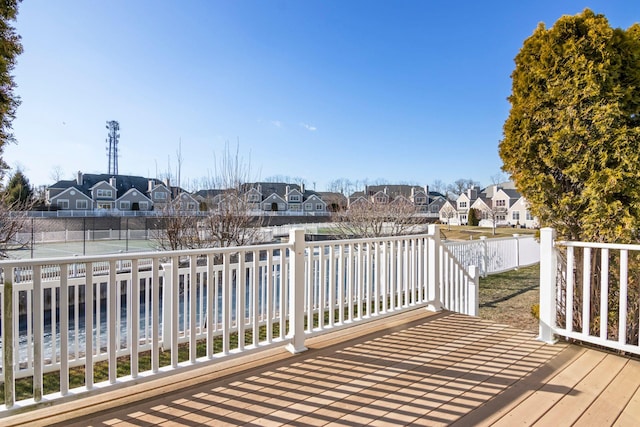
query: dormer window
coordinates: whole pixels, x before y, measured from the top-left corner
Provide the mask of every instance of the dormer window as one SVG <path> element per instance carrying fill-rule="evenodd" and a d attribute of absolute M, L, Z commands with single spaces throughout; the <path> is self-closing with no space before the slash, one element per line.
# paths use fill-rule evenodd
<path fill-rule="evenodd" d="M 289 201 L 292 202 L 300 202 L 300 196 L 298 195 L 292 195 L 290 196 L 289 197 Z"/>
<path fill-rule="evenodd" d="M 111 189 L 98 189 L 96 195 L 97 197 L 102 198 L 109 198 L 113 197 L 112 194 L 113 194 Z"/>
<path fill-rule="evenodd" d="M 163 192 L 157 192 L 154 194 L 154 198 L 158 200 L 166 200 L 167 196 L 167 193 Z"/>

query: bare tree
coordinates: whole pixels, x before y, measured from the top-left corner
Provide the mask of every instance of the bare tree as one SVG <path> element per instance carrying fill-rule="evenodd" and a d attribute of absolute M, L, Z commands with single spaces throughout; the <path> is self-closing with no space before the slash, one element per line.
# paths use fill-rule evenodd
<path fill-rule="evenodd" d="M 62 167 L 58 165 L 54 165 L 49 175 L 49 177 L 52 181 L 56 183 L 61 180 L 64 173 Z"/>
<path fill-rule="evenodd" d="M 248 189 L 246 184 L 250 175 L 250 165 L 240 154 L 238 145 L 233 152 L 227 142 L 221 154 L 214 162 L 214 174 L 203 181 L 211 190 L 203 204 L 206 210 L 197 215 L 179 211 L 174 205 L 167 206 L 159 231 L 154 239 L 162 249 L 182 249 L 216 247 L 224 247 L 253 244 L 260 239 L 259 230 L 261 219 L 252 212 L 251 204 L 245 193 Z"/>
<path fill-rule="evenodd" d="M 431 185 L 430 189 L 433 191 L 446 195 L 447 190 L 447 186 L 446 185 L 442 180 L 438 179 L 435 179 Z"/>
<path fill-rule="evenodd" d="M 451 220 L 457 216 L 457 212 L 455 208 L 450 204 L 449 203 L 445 203 L 445 204 L 440 211 L 440 218 L 442 219 L 446 219 L 448 230 L 449 232 L 451 229 Z"/>
<path fill-rule="evenodd" d="M 4 258 L 8 258 L 7 250 L 13 247 L 19 247 L 27 245 L 29 241 L 20 241 L 17 239 L 18 233 L 24 229 L 28 219 L 28 212 L 33 204 L 32 201 L 8 203 L 6 192 L 0 196 L 0 257 Z"/>
<path fill-rule="evenodd" d="M 388 235 L 401 235 L 410 233 L 425 222 L 425 218 L 419 215 L 415 206 L 402 196 L 388 203 L 377 203 L 366 200 L 361 200 L 350 205 L 348 211 L 336 213 L 333 218 L 336 230 L 341 237 L 378 237 Z"/>

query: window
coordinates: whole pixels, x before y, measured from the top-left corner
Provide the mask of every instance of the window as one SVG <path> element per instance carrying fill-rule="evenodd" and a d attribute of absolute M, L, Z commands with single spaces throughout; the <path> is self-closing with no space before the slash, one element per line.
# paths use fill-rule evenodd
<path fill-rule="evenodd" d="M 121 201 L 119 205 L 119 209 L 122 210 L 130 210 L 130 201 Z"/>
<path fill-rule="evenodd" d="M 530 211 L 527 210 L 526 213 L 526 220 L 530 221 L 534 219 L 533 218 L 530 212 Z"/>
<path fill-rule="evenodd" d="M 166 200 L 167 198 L 167 193 L 165 192 L 158 192 L 154 193 L 154 199 L 159 200 Z"/>
<path fill-rule="evenodd" d="M 520 212 L 518 211 L 513 211 L 512 214 L 512 220 L 517 221 L 520 219 Z"/>
<path fill-rule="evenodd" d="M 497 218 L 498 221 L 505 221 L 506 218 L 505 215 L 498 215 Z"/>
<path fill-rule="evenodd" d="M 290 208 L 291 211 L 300 211 L 300 205 L 291 205 Z"/>
<path fill-rule="evenodd" d="M 506 205 L 506 201 L 504 200 L 496 200 L 496 206 L 499 207 L 505 207 Z"/>
<path fill-rule="evenodd" d="M 386 200 L 387 199 L 383 196 L 379 196 L 375 198 L 375 201 L 378 203 L 384 203 Z"/>
<path fill-rule="evenodd" d="M 286 209 L 286 207 L 284 203 L 278 203 L 278 210 L 281 211 Z"/>
<path fill-rule="evenodd" d="M 316 210 L 320 211 L 324 209 L 324 208 L 323 204 L 319 203 L 317 203 L 316 206 Z"/>
<path fill-rule="evenodd" d="M 431 211 L 431 212 L 435 213 L 439 212 L 440 208 L 438 205 L 432 205 L 430 209 Z"/>
<path fill-rule="evenodd" d="M 191 202 L 187 203 L 187 210 L 195 210 L 196 208 L 196 207 L 195 203 Z"/>
<path fill-rule="evenodd" d="M 300 196 L 298 195 L 292 195 L 290 196 L 289 197 L 289 201 L 292 202 L 300 202 Z"/>
<path fill-rule="evenodd" d="M 148 209 L 148 202 L 139 202 L 139 209 L 143 211 L 149 210 Z"/>
<path fill-rule="evenodd" d="M 250 194 L 248 197 L 248 201 L 253 202 L 259 202 L 260 200 L 260 196 L 257 194 Z"/>
<path fill-rule="evenodd" d="M 308 211 L 311 211 L 313 206 L 312 203 L 305 203 L 304 205 L 304 209 Z"/>
<path fill-rule="evenodd" d="M 69 201 L 67 200 L 58 200 L 57 203 L 57 207 L 61 209 L 68 209 L 69 207 Z"/>
<path fill-rule="evenodd" d="M 96 195 L 96 197 L 101 198 L 109 198 L 113 197 L 113 193 L 111 189 L 98 189 Z"/>
<path fill-rule="evenodd" d="M 100 209 L 105 209 L 109 210 L 112 209 L 113 206 L 112 203 L 108 202 L 98 202 L 97 206 L 99 210 Z"/>
<path fill-rule="evenodd" d="M 465 201 L 461 201 L 463 202 L 459 202 L 459 207 L 462 208 L 466 208 L 467 206 L 467 202 Z"/>
<path fill-rule="evenodd" d="M 88 201 L 86 200 L 77 200 L 76 203 L 76 209 L 88 209 Z"/>
<path fill-rule="evenodd" d="M 416 196 L 415 203 L 420 204 L 422 204 L 426 202 L 426 198 L 424 197 L 417 197 Z"/>

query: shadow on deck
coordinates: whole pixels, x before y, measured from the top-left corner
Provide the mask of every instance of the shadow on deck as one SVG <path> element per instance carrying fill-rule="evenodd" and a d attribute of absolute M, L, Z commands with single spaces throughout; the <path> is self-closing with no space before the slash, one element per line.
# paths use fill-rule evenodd
<path fill-rule="evenodd" d="M 1 420 L 9 424 L 106 426 L 153 425 L 247 425 L 344 426 L 451 425 L 572 425 L 640 425 L 640 361 L 563 343 L 551 346 L 536 340 L 534 334 L 472 317 L 446 312 L 434 314 L 421 309 L 307 340 L 309 351 L 296 355 L 276 349 L 223 362 L 213 368 L 201 368 L 74 402 L 54 406 Z"/>

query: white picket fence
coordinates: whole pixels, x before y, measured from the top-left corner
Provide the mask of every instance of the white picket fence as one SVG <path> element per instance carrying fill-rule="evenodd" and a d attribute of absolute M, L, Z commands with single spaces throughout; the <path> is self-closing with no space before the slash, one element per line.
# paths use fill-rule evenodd
<path fill-rule="evenodd" d="M 540 292 L 540 339 L 547 342 L 555 342 L 557 336 L 565 337 L 635 354 L 640 354 L 638 318 L 640 310 L 638 275 L 637 271 L 630 271 L 630 261 L 637 269 L 637 261 L 640 254 L 640 245 L 630 245 L 580 242 L 555 241 L 555 230 L 544 227 L 541 231 Z"/>
<path fill-rule="evenodd" d="M 314 242 L 305 242 L 303 230 L 292 230 L 288 243 L 206 250 L 134 253 L 66 258 L 1 261 L 2 279 L 0 283 L 2 357 L 1 362 L 5 393 L 0 417 L 29 407 L 96 393 L 124 383 L 144 381 L 158 374 L 196 364 L 214 363 L 224 357 L 283 345 L 293 352 L 304 351 L 307 337 L 418 307 L 434 310 L 446 309 L 473 315 L 478 313 L 478 280 L 475 267 L 465 268 L 441 242 L 438 226 L 431 226 L 428 234 L 388 238 Z M 16 381 L 32 376 L 32 396 L 25 398 L 16 396 Z M 44 377 L 47 373 L 60 376 L 60 389 L 45 395 Z M 86 374 L 84 385 L 73 388 L 70 384 L 70 370 L 79 366 Z M 108 379 L 96 383 L 94 372 L 98 363 L 108 363 Z M 131 367 L 128 376 L 118 377 L 117 361 L 127 358 Z M 149 368 L 140 373 L 138 365 L 145 352 L 150 355 Z M 162 366 L 160 354 L 169 351 L 171 360 Z M 94 332 L 85 334 L 85 325 Z"/>
<path fill-rule="evenodd" d="M 515 234 L 511 237 L 486 239 L 483 235 L 480 239 L 465 241 L 445 242 L 444 244 L 459 262 L 466 267 L 473 265 L 478 266 L 481 277 L 535 264 L 540 261 L 540 245 L 534 236 Z"/>

